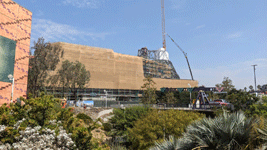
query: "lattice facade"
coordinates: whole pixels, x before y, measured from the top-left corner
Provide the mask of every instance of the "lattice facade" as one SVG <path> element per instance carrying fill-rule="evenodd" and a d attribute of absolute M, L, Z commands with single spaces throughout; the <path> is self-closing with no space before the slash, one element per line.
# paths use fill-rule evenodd
<path fill-rule="evenodd" d="M 12 61 L 14 62 L 13 71 L 13 76 L 15 80 L 14 89 L 14 95 L 13 99 L 20 98 L 18 97 L 22 96 L 26 98 L 27 86 L 28 72 L 30 43 L 31 31 L 32 17 L 32 13 L 28 10 L 19 5 L 11 0 L 0 0 L 0 36 L 1 36 L 16 42 L 15 49 L 15 57 Z M 2 80 L 4 81 L 0 81 L 0 106 L 4 103 L 9 103 L 11 99 L 12 84 L 6 80 Z M 5 44 L 0 45 L 2 51 L 7 45 Z M 1 65 L 7 65 L 5 64 L 0 64 Z M 2 55 L 4 58 L 3 54 Z"/>
<path fill-rule="evenodd" d="M 86 88 L 91 89 L 97 89 L 118 90 L 116 89 L 125 90 L 130 90 L 132 91 L 141 90 L 141 86 L 145 83 L 143 81 L 145 77 L 143 64 L 144 58 L 136 56 L 127 55 L 116 53 L 111 49 L 100 48 L 61 42 L 57 42 L 64 50 L 64 56 L 60 61 L 57 67 L 58 69 L 61 65 L 62 61 L 67 59 L 72 62 L 79 61 L 85 65 L 86 69 L 90 71 L 91 75 L 90 82 L 86 86 Z M 191 80 L 172 79 L 156 78 L 152 78 L 156 83 L 157 90 L 163 87 L 182 88 L 187 88 L 189 82 L 192 87 L 198 86 L 198 82 Z M 165 68 L 165 74 L 169 76 L 166 77 L 170 77 L 171 73 L 171 68 L 162 63 L 162 67 Z M 56 72 L 50 72 L 52 76 Z"/>
<path fill-rule="evenodd" d="M 139 48 L 137 56 L 142 57 L 143 59 L 144 76 L 151 76 L 154 78 L 175 79 L 180 79 L 180 78 L 175 69 L 172 63 L 168 58 L 168 55 L 165 59 L 161 59 L 161 57 L 158 50 L 149 50 L 145 47 L 140 49 Z M 167 51 L 166 54 L 168 54 Z"/>

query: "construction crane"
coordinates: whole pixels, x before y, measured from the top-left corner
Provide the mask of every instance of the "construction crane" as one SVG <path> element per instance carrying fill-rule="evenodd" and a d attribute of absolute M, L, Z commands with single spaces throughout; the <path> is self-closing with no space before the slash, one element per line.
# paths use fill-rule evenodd
<path fill-rule="evenodd" d="M 163 47 L 166 51 L 166 43 L 165 28 L 165 15 L 164 4 L 164 0 L 161 0 L 161 9 L 162 23 L 162 37 L 163 43 Z"/>
<path fill-rule="evenodd" d="M 194 80 L 190 66 L 187 56 L 187 52 L 186 54 L 179 45 L 167 34 L 167 35 L 174 43 L 182 52 L 184 55 L 187 61 L 187 62 L 191 76 L 192 80 Z"/>
<path fill-rule="evenodd" d="M 166 39 L 165 24 L 165 11 L 164 4 L 164 0 L 161 0 L 161 8 L 162 24 L 162 37 L 163 43 L 163 47 L 166 51 Z M 193 77 L 191 69 L 189 63 L 187 56 L 187 55 L 179 46 L 171 37 L 167 34 L 170 38 L 175 44 L 183 53 L 187 61 L 188 65 L 192 80 L 194 80 Z"/>

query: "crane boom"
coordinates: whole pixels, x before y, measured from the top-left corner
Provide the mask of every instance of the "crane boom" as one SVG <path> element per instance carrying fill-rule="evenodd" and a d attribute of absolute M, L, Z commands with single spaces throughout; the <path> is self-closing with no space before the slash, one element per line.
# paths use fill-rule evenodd
<path fill-rule="evenodd" d="M 164 4 L 164 0 L 161 0 L 161 9 L 162 23 L 162 37 L 163 43 L 163 47 L 166 51 L 166 38 L 165 33 L 166 35 L 165 30 L 165 11 Z"/>
<path fill-rule="evenodd" d="M 180 50 L 181 50 L 185 57 L 186 58 L 189 69 L 191 76 L 192 80 L 194 80 L 190 66 L 187 56 L 187 52 L 186 54 L 179 45 L 167 34 L 168 36 Z"/>

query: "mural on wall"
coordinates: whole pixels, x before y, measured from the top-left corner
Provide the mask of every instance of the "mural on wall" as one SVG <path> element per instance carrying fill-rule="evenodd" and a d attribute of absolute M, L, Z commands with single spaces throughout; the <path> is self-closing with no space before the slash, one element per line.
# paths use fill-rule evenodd
<path fill-rule="evenodd" d="M 5 82 L 11 82 L 13 81 L 9 80 L 8 75 L 11 74 L 13 75 L 14 73 L 14 67 L 15 57 L 16 41 L 14 41 L 5 37 L 1 36 L 0 37 L 0 81 Z"/>

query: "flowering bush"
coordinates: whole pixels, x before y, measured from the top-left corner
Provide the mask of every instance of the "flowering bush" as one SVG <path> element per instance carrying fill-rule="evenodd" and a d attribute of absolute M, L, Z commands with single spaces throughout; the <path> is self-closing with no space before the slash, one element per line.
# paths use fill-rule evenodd
<path fill-rule="evenodd" d="M 11 144 L 9 143 L 4 144 L 0 145 L 0 149 L 3 150 L 8 150 L 12 149 L 17 150 L 37 148 L 40 149 L 44 148 L 53 150 L 54 149 L 62 150 L 65 149 L 74 149 L 75 145 L 71 138 L 71 134 L 67 134 L 65 130 L 64 130 L 62 126 L 58 126 L 58 131 L 59 129 L 58 136 L 55 132 L 55 130 L 52 130 L 47 128 L 43 128 L 43 130 L 41 126 L 37 126 L 33 128 L 28 126 L 25 130 L 19 131 L 19 136 L 15 137 L 16 141 Z M 16 130 L 20 128 L 20 124 L 26 119 L 23 119 L 19 121 L 14 125 L 13 130 Z M 4 125 L 0 125 L 0 137 L 4 133 L 7 127 Z M 54 121 L 50 121 L 50 124 L 58 125 L 61 123 L 59 122 L 56 123 L 56 120 L 52 120 Z"/>
<path fill-rule="evenodd" d="M 69 109 L 61 108 L 59 100 L 50 95 L 44 95 L 42 92 L 41 97 L 26 99 L 20 98 L 26 104 L 22 106 L 18 104 L 10 104 L 9 108 L 4 105 L 0 106 L 0 149 L 29 149 L 33 148 L 56 149 L 92 149 L 91 139 L 92 135 L 91 131 L 97 127 L 97 123 L 88 116 L 84 114 L 79 114 L 77 118 L 74 114 L 69 107 Z"/>

